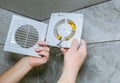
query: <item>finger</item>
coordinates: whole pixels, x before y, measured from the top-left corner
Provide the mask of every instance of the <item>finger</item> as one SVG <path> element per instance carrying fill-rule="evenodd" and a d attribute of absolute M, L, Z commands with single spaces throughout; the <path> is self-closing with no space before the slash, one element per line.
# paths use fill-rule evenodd
<path fill-rule="evenodd" d="M 66 53 L 68 49 L 62 48 L 61 47 L 61 51 L 65 56 L 65 52 Z"/>
<path fill-rule="evenodd" d="M 72 42 L 70 49 L 75 50 L 77 50 L 78 46 L 78 40 L 76 39 L 75 38 Z"/>
<path fill-rule="evenodd" d="M 43 41 L 39 41 L 38 44 L 40 46 L 47 46 L 47 44 Z"/>
<path fill-rule="evenodd" d="M 50 48 L 48 47 L 41 47 L 34 50 L 37 52 L 44 51 L 49 52 L 50 50 Z"/>
<path fill-rule="evenodd" d="M 81 41 L 80 46 L 78 50 L 79 53 L 84 52 L 86 52 L 86 43 L 82 38 Z"/>
<path fill-rule="evenodd" d="M 40 56 L 45 57 L 48 59 L 49 57 L 49 52 L 42 51 L 38 53 Z"/>

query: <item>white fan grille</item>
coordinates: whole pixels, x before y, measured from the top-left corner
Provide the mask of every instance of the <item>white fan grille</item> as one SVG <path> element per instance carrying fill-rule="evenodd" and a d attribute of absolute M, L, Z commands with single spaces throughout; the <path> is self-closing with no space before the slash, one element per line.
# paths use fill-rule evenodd
<path fill-rule="evenodd" d="M 15 39 L 17 44 L 24 48 L 28 48 L 32 47 L 38 42 L 39 36 L 38 31 L 31 25 L 23 25 L 21 26 L 20 26 L 17 30 L 15 34 Z"/>

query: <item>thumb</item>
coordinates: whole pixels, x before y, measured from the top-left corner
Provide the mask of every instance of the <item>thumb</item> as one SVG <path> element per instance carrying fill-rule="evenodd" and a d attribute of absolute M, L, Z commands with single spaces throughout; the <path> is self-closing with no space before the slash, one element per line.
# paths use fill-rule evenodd
<path fill-rule="evenodd" d="M 79 53 L 84 52 L 86 52 L 86 43 L 82 38 L 80 46 L 78 50 Z"/>
<path fill-rule="evenodd" d="M 78 40 L 77 39 L 73 39 L 70 49 L 73 49 L 71 50 L 76 51 L 78 47 Z"/>

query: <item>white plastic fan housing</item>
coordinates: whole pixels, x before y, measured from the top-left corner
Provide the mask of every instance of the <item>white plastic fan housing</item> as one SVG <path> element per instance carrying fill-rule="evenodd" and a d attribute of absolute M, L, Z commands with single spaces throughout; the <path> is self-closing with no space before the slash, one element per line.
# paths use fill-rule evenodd
<path fill-rule="evenodd" d="M 47 24 L 39 22 L 40 21 L 36 21 L 25 17 L 14 15 L 13 15 L 9 29 L 7 37 L 4 48 L 4 51 L 12 52 L 21 54 L 26 55 L 35 56 L 39 56 L 35 51 L 35 49 L 39 47 L 37 43 L 39 42 L 37 41 L 42 41 L 40 40 L 44 41 L 46 33 L 47 28 Z"/>
<path fill-rule="evenodd" d="M 79 42 L 81 38 L 82 29 L 83 25 L 83 14 L 69 13 L 52 13 L 49 23 L 47 34 L 46 39 L 47 44 L 51 45 L 52 46 L 62 47 L 69 48 L 71 45 L 72 41 L 74 38 L 78 39 Z"/>

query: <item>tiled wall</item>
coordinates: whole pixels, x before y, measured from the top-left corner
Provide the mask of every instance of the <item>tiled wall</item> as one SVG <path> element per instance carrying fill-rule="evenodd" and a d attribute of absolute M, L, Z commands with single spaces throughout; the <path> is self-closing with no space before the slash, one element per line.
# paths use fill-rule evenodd
<path fill-rule="evenodd" d="M 110 1 L 103 3 L 86 8 L 75 11 L 73 12 L 79 13 L 83 13 L 84 15 L 84 26 L 82 36 L 82 38 L 86 40 L 87 42 L 88 57 L 87 58 L 82 68 L 79 73 L 77 81 L 77 83 L 120 83 L 120 71 L 119 73 L 120 67 L 120 50 L 119 52 L 120 46 L 120 32 L 120 12 L 119 12 L 115 10 L 112 2 Z M 61 56 L 57 56 L 55 55 L 59 53 L 59 49 L 53 48 L 51 50 L 50 59 L 49 63 L 41 67 L 35 68 L 24 77 L 20 82 L 21 83 L 56 83 L 56 82 L 59 78 L 61 74 L 61 71 L 63 63 L 63 57 Z M 12 16 L 15 13 L 12 13 L 2 9 L 0 9 L 0 54 L 0 72 L 2 72 L 17 62 L 21 57 L 21 55 L 4 52 L 3 51 L 4 44 L 7 33 Z M 45 20 L 44 22 L 48 23 L 49 20 Z"/>

